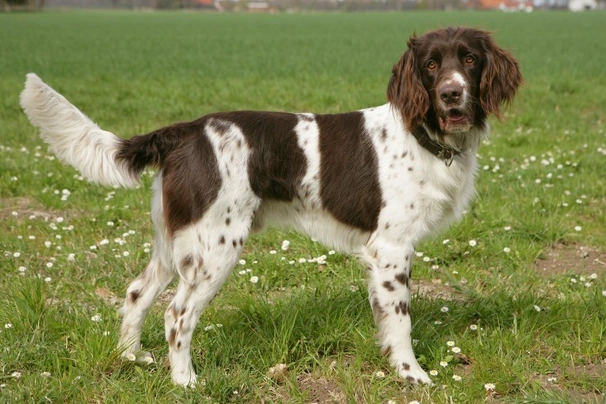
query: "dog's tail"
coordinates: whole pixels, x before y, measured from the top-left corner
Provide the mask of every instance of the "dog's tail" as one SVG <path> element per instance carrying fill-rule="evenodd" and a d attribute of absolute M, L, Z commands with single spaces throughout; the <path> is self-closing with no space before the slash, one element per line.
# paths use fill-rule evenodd
<path fill-rule="evenodd" d="M 42 137 L 59 159 L 71 165 L 80 171 L 82 175 L 91 181 L 109 186 L 133 187 L 138 184 L 139 176 L 145 167 L 151 165 L 160 165 L 165 156 L 179 141 L 180 136 L 164 136 L 162 130 L 143 136 L 137 136 L 129 140 L 122 139 L 110 132 L 103 130 L 61 95 L 46 84 L 36 74 L 28 73 L 26 80 L 25 87 L 20 97 L 21 105 L 33 125 L 39 128 Z"/>

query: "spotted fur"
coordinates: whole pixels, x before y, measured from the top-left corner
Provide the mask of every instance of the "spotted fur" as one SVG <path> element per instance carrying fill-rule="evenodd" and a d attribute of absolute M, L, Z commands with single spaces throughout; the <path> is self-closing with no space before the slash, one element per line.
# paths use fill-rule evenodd
<path fill-rule="evenodd" d="M 515 58 L 496 46 L 488 33 L 470 28 L 447 28 L 409 39 L 409 48 L 394 67 L 387 91 L 388 104 L 343 114 L 326 115 L 244 111 L 216 113 L 125 140 L 103 130 L 33 74 L 29 74 L 20 100 L 25 112 L 58 157 L 79 169 L 90 180 L 113 186 L 134 186 L 143 168 L 154 165 L 159 169 L 153 186 L 152 217 L 156 230 L 154 255 L 142 274 L 128 286 L 119 344 L 125 355 L 135 354 L 143 361 L 152 357 L 141 351 L 140 336 L 143 320 L 156 298 L 177 277 L 179 281 L 176 294 L 165 313 L 165 329 L 173 382 L 186 386 L 197 383 L 190 355 L 191 338 L 202 310 L 213 300 L 234 267 L 250 234 L 270 224 L 299 230 L 335 248 L 357 256 L 367 268 L 370 305 L 378 327 L 378 339 L 382 351 L 402 378 L 415 383 L 432 382 L 416 361 L 411 344 L 410 279 L 415 244 L 460 217 L 474 193 L 477 147 L 488 132 L 487 115 L 500 115 L 499 105 L 512 99 L 522 79 Z M 420 142 L 413 131 L 456 150 L 448 164 Z"/>

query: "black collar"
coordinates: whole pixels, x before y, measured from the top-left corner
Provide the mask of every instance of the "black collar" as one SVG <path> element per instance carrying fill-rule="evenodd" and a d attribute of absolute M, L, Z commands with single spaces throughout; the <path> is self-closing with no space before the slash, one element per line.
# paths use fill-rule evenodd
<path fill-rule="evenodd" d="M 446 165 L 450 166 L 456 155 L 457 155 L 461 152 L 452 147 L 438 142 L 431 139 L 425 128 L 421 125 L 417 125 L 412 129 L 412 133 L 415 137 L 419 144 L 431 153 L 440 159 L 444 160 Z"/>

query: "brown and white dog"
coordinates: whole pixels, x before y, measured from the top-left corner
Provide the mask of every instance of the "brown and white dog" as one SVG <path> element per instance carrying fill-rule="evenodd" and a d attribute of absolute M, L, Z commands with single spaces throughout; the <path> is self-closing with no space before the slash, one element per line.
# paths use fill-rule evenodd
<path fill-rule="evenodd" d="M 183 385 L 195 385 L 196 379 L 190 356 L 190 339 L 202 311 L 216 295 L 234 267 L 251 232 L 261 230 L 267 223 L 297 229 L 339 250 L 356 255 L 367 268 L 369 298 L 378 329 L 380 347 L 400 376 L 414 383 L 432 383 L 416 361 L 411 344 L 410 276 L 415 244 L 460 217 L 474 193 L 474 176 L 477 168 L 476 151 L 489 130 L 487 118 L 491 113 L 499 117 L 501 104 L 510 102 L 522 80 L 516 59 L 496 45 L 488 32 L 470 28 L 450 27 L 410 38 L 407 50 L 393 68 L 387 91 L 387 105 L 334 115 L 299 113 L 237 111 L 211 114 L 190 122 L 178 123 L 125 141 L 99 127 L 34 74 L 29 74 L 20 100 L 24 110 L 57 157 L 79 169 L 86 178 L 104 185 L 133 187 L 146 166 L 158 167 L 151 211 L 156 230 L 154 255 L 142 274 L 129 285 L 124 305 L 120 341 L 124 355 L 136 354 L 142 360 L 150 360 L 150 354 L 141 351 L 140 334 L 143 321 L 157 296 L 178 276 L 178 289 L 165 314 L 165 330 L 173 382 Z"/>

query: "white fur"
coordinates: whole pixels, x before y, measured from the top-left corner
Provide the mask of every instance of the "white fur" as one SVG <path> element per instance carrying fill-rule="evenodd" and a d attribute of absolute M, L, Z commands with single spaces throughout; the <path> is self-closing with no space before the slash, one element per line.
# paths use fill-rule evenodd
<path fill-rule="evenodd" d="M 28 73 L 25 88 L 21 94 L 21 105 L 34 126 L 40 128 L 41 136 L 49 145 L 51 151 L 61 160 L 71 165 L 79 170 L 83 176 L 92 181 L 108 186 L 134 187 L 137 183 L 137 179 L 133 177 L 123 165 L 117 164 L 114 158 L 121 140 L 112 133 L 101 129 L 60 94 L 47 85 L 36 74 Z"/>

